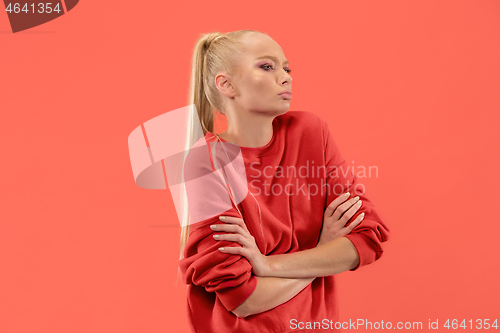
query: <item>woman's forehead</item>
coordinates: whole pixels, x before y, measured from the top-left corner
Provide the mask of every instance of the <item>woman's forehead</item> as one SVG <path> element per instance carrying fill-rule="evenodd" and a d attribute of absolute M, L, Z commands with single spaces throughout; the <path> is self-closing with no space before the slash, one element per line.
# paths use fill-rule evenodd
<path fill-rule="evenodd" d="M 246 62 L 252 62 L 260 60 L 265 58 L 273 60 L 282 61 L 286 63 L 287 61 L 281 48 L 278 43 L 273 40 L 269 38 L 260 38 L 256 36 L 256 37 L 248 40 L 247 47 L 247 52 L 244 53 L 244 57 Z"/>

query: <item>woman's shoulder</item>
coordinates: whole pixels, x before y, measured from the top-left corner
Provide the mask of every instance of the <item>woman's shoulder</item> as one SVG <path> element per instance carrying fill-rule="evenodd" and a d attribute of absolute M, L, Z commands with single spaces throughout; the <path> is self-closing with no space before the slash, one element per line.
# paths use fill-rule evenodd
<path fill-rule="evenodd" d="M 199 173 L 210 172 L 212 169 L 210 154 L 210 149 L 209 145 L 213 144 L 205 137 L 199 138 L 185 154 L 184 161 L 184 172 L 187 168 L 190 172 Z"/>
<path fill-rule="evenodd" d="M 239 147 L 232 144 L 225 145 L 217 141 L 216 135 L 208 131 L 205 136 L 200 138 L 194 143 L 185 156 L 184 162 L 185 168 L 189 165 L 190 170 L 195 173 L 203 173 L 201 174 L 209 173 L 223 165 L 231 162 L 239 156 Z"/>

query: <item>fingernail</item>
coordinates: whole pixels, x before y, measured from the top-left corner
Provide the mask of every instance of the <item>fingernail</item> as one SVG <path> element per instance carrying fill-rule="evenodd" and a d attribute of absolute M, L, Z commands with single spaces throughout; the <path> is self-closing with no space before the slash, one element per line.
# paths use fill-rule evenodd
<path fill-rule="evenodd" d="M 222 247 L 218 249 L 221 251 L 223 251 L 225 249 Z"/>
<path fill-rule="evenodd" d="M 363 220 L 365 215 L 364 211 L 363 213 L 359 214 L 361 215 L 361 220 Z"/>
<path fill-rule="evenodd" d="M 345 197 L 349 197 L 350 195 L 349 191 L 348 193 L 347 191 L 344 195 Z"/>
<path fill-rule="evenodd" d="M 213 235 L 213 238 L 218 239 L 220 236 L 221 235 Z"/>
<path fill-rule="evenodd" d="M 359 200 L 359 196 L 356 196 L 354 199 L 355 202 Z"/>
<path fill-rule="evenodd" d="M 223 221 L 225 220 L 225 216 L 220 216 L 219 219 Z"/>
<path fill-rule="evenodd" d="M 362 202 L 362 200 L 360 200 L 356 203 L 360 206 L 361 206 Z"/>
<path fill-rule="evenodd" d="M 216 229 L 217 227 L 217 225 L 211 225 L 210 228 L 212 229 Z"/>

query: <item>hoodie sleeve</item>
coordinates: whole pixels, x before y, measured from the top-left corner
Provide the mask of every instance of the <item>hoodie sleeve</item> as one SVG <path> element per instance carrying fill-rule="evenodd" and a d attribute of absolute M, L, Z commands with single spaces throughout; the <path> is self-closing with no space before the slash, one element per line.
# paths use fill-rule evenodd
<path fill-rule="evenodd" d="M 359 264 L 351 270 L 354 271 L 377 260 L 382 256 L 383 250 L 382 243 L 388 241 L 390 232 L 388 228 L 377 211 L 374 205 L 365 194 L 365 189 L 364 185 L 360 183 L 358 178 L 352 169 L 353 167 L 348 165 L 335 142 L 326 122 L 322 121 L 323 129 L 323 136 L 325 151 L 325 158 L 327 174 L 327 183 L 330 190 L 327 197 L 327 206 L 340 195 L 349 190 L 351 198 L 357 196 L 363 201 L 361 208 L 352 216 L 347 225 L 356 219 L 358 215 L 364 212 L 365 216 L 361 223 L 352 230 L 350 234 L 344 236 L 352 242 L 358 252 L 359 258 Z"/>
<path fill-rule="evenodd" d="M 195 159 L 190 151 L 184 167 L 186 192 L 190 217 L 190 232 L 184 251 L 184 258 L 179 261 L 179 266 L 185 283 L 204 287 L 207 292 L 213 292 L 228 311 L 231 311 L 245 301 L 253 293 L 258 279 L 252 274 L 252 267 L 246 257 L 240 255 L 223 253 L 217 249 L 221 247 L 242 247 L 239 243 L 225 240 L 218 241 L 213 238 L 214 232 L 209 226 L 213 224 L 224 224 L 219 220 L 219 216 L 230 216 L 242 218 L 231 200 L 225 183 L 220 176 L 214 170 L 204 155 L 197 154 Z"/>

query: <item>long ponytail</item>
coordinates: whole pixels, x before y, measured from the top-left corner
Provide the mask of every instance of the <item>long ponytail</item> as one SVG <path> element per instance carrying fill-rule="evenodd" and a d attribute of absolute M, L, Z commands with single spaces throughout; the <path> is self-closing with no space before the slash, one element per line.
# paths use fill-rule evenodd
<path fill-rule="evenodd" d="M 187 121 L 185 154 L 194 146 L 201 134 L 214 133 L 214 115 L 220 116 L 224 114 L 225 105 L 215 84 L 215 76 L 220 72 L 231 73 L 234 66 L 233 60 L 236 53 L 246 52 L 243 37 L 249 34 L 258 33 L 265 34 L 255 30 L 240 30 L 226 33 L 215 32 L 201 35 L 194 47 L 191 63 L 191 72 L 188 101 L 188 105 L 194 105 L 196 112 L 189 112 Z M 181 215 L 180 252 L 179 260 L 184 258 L 185 247 L 190 233 L 189 215 L 184 184 L 182 183 L 180 204 L 181 208 Z M 179 267 L 177 281 L 181 275 Z M 199 133 L 200 125 L 203 133 Z"/>

